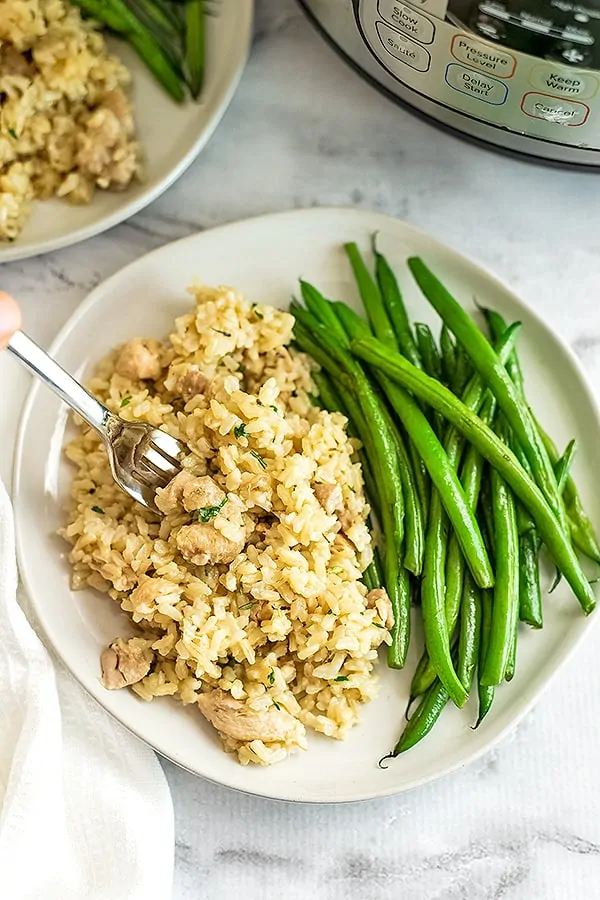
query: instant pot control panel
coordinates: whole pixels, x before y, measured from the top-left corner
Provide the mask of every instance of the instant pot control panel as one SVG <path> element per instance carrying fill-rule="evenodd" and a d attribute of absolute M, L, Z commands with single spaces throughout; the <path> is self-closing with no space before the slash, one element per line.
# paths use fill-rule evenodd
<path fill-rule="evenodd" d="M 420 0 L 353 0 L 357 26 L 372 55 L 393 79 L 434 102 L 493 126 L 548 141 L 591 149 L 600 149 L 600 1 L 584 0 L 580 3 L 564 0 Z"/>

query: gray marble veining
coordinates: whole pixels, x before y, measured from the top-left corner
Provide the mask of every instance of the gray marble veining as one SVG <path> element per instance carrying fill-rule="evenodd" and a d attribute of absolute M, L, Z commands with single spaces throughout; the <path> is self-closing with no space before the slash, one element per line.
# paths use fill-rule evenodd
<path fill-rule="evenodd" d="M 387 102 L 346 67 L 311 29 L 293 0 L 258 0 L 254 49 L 245 76 L 221 126 L 200 158 L 170 191 L 134 219 L 89 242 L 48 256 L 2 266 L 2 287 L 22 299 L 30 332 L 46 344 L 94 284 L 154 247 L 220 223 L 275 210 L 316 205 L 360 206 L 407 218 L 492 267 L 569 340 L 600 390 L 600 211 L 597 176 L 549 169 L 496 155 L 438 130 Z M 500 900 L 592 900 L 600 897 L 600 782 L 598 722 L 600 718 L 600 633 L 596 630 L 515 734 L 480 762 L 441 781 L 407 795 L 358 805 L 324 807 L 283 804 L 240 795 L 197 779 L 164 763 L 175 801 L 177 824 L 175 900 L 207 900 L 218 897 L 275 900 Z M 16 415 L 27 381 L 0 359 L 0 380 L 10 378 L 9 408 Z M 7 473 L 11 448 L 0 440 L 0 464 Z"/>

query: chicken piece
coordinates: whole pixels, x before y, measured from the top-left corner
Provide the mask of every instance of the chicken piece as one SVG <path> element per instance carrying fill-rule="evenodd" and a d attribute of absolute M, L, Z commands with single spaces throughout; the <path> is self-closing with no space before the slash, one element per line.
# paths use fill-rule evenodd
<path fill-rule="evenodd" d="M 102 681 L 104 687 L 109 690 L 116 690 L 138 682 L 148 674 L 154 655 L 148 647 L 147 642 L 139 638 L 133 638 L 127 641 L 118 639 L 102 652 L 101 657 Z"/>
<path fill-rule="evenodd" d="M 175 386 L 175 393 L 180 394 L 186 402 L 199 394 L 203 394 L 206 390 L 209 384 L 209 380 L 199 371 L 197 367 L 191 366 L 184 374 L 180 376 Z"/>
<path fill-rule="evenodd" d="M 225 493 L 210 476 L 194 477 L 183 486 L 183 505 L 188 512 L 192 512 L 196 510 L 212 507 L 222 506 L 226 497 Z"/>
<path fill-rule="evenodd" d="M 135 381 L 150 379 L 154 380 L 158 378 L 161 372 L 161 367 L 159 359 L 159 343 L 155 340 L 135 338 L 129 341 L 122 346 L 116 361 L 115 370 L 118 374 Z"/>
<path fill-rule="evenodd" d="M 246 708 L 243 702 L 234 699 L 231 695 L 219 689 L 201 694 L 198 699 L 198 705 L 201 712 L 217 731 L 239 741 L 261 740 L 265 742 L 292 740 L 298 729 L 298 721 L 286 711 L 275 707 L 259 712 Z"/>
<path fill-rule="evenodd" d="M 357 521 L 357 516 L 352 514 L 349 510 L 344 509 L 338 514 L 338 519 L 340 523 L 341 530 L 346 534 Z"/>
<path fill-rule="evenodd" d="M 331 484 L 317 483 L 313 485 L 314 493 L 317 499 L 327 514 L 332 515 L 337 511 L 343 510 L 343 498 L 341 486 L 337 484 Z"/>
<path fill-rule="evenodd" d="M 0 50 L 0 75 L 23 76 L 28 78 L 32 78 L 35 70 L 33 65 L 24 54 L 20 52 L 13 46 L 9 44 L 4 44 Z"/>
<path fill-rule="evenodd" d="M 388 630 L 392 628 L 394 624 L 394 617 L 392 605 L 386 590 L 382 588 L 377 588 L 369 591 L 366 597 L 366 605 L 368 609 L 376 609 L 383 623 Z"/>
<path fill-rule="evenodd" d="M 156 505 L 160 511 L 167 515 L 183 507 L 184 488 L 189 484 L 198 480 L 187 471 L 182 470 L 167 484 L 165 488 L 159 488 L 156 493 L 155 499 Z"/>
<path fill-rule="evenodd" d="M 244 548 L 246 540 L 233 541 L 227 538 L 211 524 L 199 522 L 188 526 L 183 526 L 178 532 L 175 540 L 177 548 L 184 558 L 195 565 L 220 564 L 230 564 Z"/>
<path fill-rule="evenodd" d="M 116 89 L 106 93 L 102 99 L 101 106 L 109 110 L 116 118 L 122 127 L 122 131 L 126 137 L 131 137 L 134 132 L 134 122 L 131 107 L 125 95 L 122 90 Z"/>

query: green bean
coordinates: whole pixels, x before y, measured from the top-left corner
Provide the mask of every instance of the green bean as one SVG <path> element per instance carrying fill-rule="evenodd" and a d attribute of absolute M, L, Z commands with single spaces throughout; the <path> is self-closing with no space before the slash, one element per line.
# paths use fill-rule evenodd
<path fill-rule="evenodd" d="M 564 489 L 564 496 L 572 541 L 579 551 L 596 562 L 600 563 L 600 549 L 595 531 L 591 521 L 584 508 L 575 483 L 572 476 L 568 476 Z M 540 428 L 540 434 L 552 463 L 555 465 L 559 459 L 559 453 L 554 443 L 547 433 Z"/>
<path fill-rule="evenodd" d="M 423 565 L 425 538 L 425 529 L 418 491 L 410 458 L 402 436 L 398 428 L 391 421 L 390 426 L 395 442 L 405 507 L 405 541 L 404 566 L 415 575 L 421 575 Z"/>
<path fill-rule="evenodd" d="M 385 257 L 378 252 L 373 241 L 373 250 L 375 257 L 375 269 L 378 286 L 387 312 L 391 320 L 400 350 L 405 357 L 417 367 L 422 366 L 419 353 L 398 284 L 397 280 Z"/>
<path fill-rule="evenodd" d="M 496 397 L 500 408 L 529 461 L 536 481 L 563 529 L 567 530 L 566 515 L 563 502 L 558 490 L 553 469 L 530 412 L 504 366 L 500 363 L 496 354 L 489 342 L 464 310 L 419 258 L 410 258 L 408 265 L 422 292 L 463 346 L 470 358 L 474 367 L 486 382 Z"/>
<path fill-rule="evenodd" d="M 520 573 L 519 578 L 519 619 L 534 628 L 543 628 L 543 609 L 539 567 L 539 554 L 542 543 L 531 517 L 519 506 L 518 511 Z M 569 470 L 576 448 L 576 443 L 573 439 L 568 445 L 563 455 L 555 466 L 555 473 L 559 490 L 562 494 L 564 490 Z"/>
<path fill-rule="evenodd" d="M 558 488 L 561 493 L 565 490 L 573 460 L 577 449 L 577 441 L 573 438 L 567 446 L 563 454 L 555 465 L 555 472 Z"/>
<path fill-rule="evenodd" d="M 375 268 L 377 282 L 383 302 L 393 326 L 400 352 L 416 366 L 420 368 L 422 364 L 396 277 L 384 256 L 377 250 L 374 238 L 373 243 L 373 251 L 375 258 Z M 409 454 L 411 458 L 413 474 L 420 500 L 423 521 L 426 525 L 430 499 L 430 485 L 426 467 L 418 451 L 412 442 L 409 442 Z"/>
<path fill-rule="evenodd" d="M 181 76 L 181 50 L 182 30 L 181 25 L 171 9 L 157 3 L 153 0 L 127 0 L 127 5 L 130 10 L 153 35 L 173 64 Z"/>
<path fill-rule="evenodd" d="M 365 570 L 364 574 L 368 573 L 368 577 L 370 581 L 371 589 L 377 589 L 382 588 L 383 582 L 379 572 L 374 557 Z"/>
<path fill-rule="evenodd" d="M 316 317 L 322 324 L 328 327 L 331 331 L 339 340 L 344 341 L 346 336 L 343 326 L 338 317 L 334 309 L 334 305 L 324 298 L 322 294 L 311 284 L 300 279 L 301 294 L 305 304 L 310 313 Z"/>
<path fill-rule="evenodd" d="M 117 33 L 125 34 L 134 27 L 131 22 L 132 16 L 124 5 L 118 0 L 73 0 L 73 2 L 87 14 Z"/>
<path fill-rule="evenodd" d="M 412 470 L 415 484 L 419 499 L 422 519 L 424 529 L 427 525 L 428 512 L 430 501 L 431 485 L 427 469 L 419 452 L 411 440 L 408 444 L 408 450 L 412 465 Z"/>
<path fill-rule="evenodd" d="M 498 472 L 532 515 L 542 538 L 558 567 L 566 578 L 585 612 L 590 613 L 595 607 L 594 594 L 581 568 L 571 545 L 560 524 L 541 491 L 519 464 L 513 453 L 476 415 L 471 412 L 445 387 L 414 367 L 399 355 L 395 354 L 372 338 L 366 338 L 353 344 L 354 353 L 373 367 L 382 371 L 443 414 L 479 451 Z"/>
<path fill-rule="evenodd" d="M 467 572 L 464 580 L 460 611 L 460 635 L 459 640 L 457 674 L 468 694 L 470 692 L 479 654 L 481 631 L 482 606 L 480 593 Z"/>
<path fill-rule="evenodd" d="M 484 686 L 498 685 L 502 682 L 510 655 L 519 609 L 519 541 L 514 496 L 496 469 L 492 469 L 491 476 L 492 509 L 496 549 L 496 563 L 492 621 L 488 650 L 480 680 Z M 506 438 L 509 431 L 502 420 L 499 435 Z"/>
<path fill-rule="evenodd" d="M 491 495 L 488 484 L 484 484 L 481 494 L 478 510 L 478 515 L 481 522 L 482 522 L 483 528 L 490 554 L 495 562 L 496 554 L 496 547 L 494 527 L 492 511 L 492 502 Z M 477 450 L 473 451 L 479 456 Z"/>
<path fill-rule="evenodd" d="M 508 373 L 520 394 L 524 397 L 525 395 L 523 374 L 521 368 L 517 351 L 515 350 L 511 355 L 506 366 Z M 485 307 L 482 311 L 493 339 L 497 339 L 506 329 L 506 323 L 504 318 L 497 312 Z"/>
<path fill-rule="evenodd" d="M 472 368 L 469 356 L 465 351 L 460 342 L 456 347 L 454 374 L 450 387 L 457 396 L 461 395 L 466 384 L 472 375 Z"/>
<path fill-rule="evenodd" d="M 440 716 L 449 699 L 448 693 L 440 681 L 436 680 L 421 699 L 418 709 L 410 719 L 392 753 L 391 757 L 396 757 L 401 753 L 410 749 L 423 739 L 430 732 Z"/>
<path fill-rule="evenodd" d="M 368 565 L 364 570 L 362 574 L 362 580 L 366 587 L 368 591 L 373 590 L 376 586 L 373 580 L 373 572 L 371 568 L 372 563 Z"/>
<path fill-rule="evenodd" d="M 424 525 L 417 485 L 412 466 L 403 438 L 390 416 L 388 420 L 388 428 L 394 437 L 402 486 L 405 512 L 405 541 L 404 566 L 415 575 L 419 575 L 422 570 L 424 550 Z M 341 304 L 333 304 L 334 311 L 345 330 L 345 334 L 352 340 L 365 334 L 371 334 L 369 326 L 361 317 Z M 396 386 L 387 382 L 383 385 L 387 390 L 396 391 Z"/>
<path fill-rule="evenodd" d="M 488 650 L 492 619 L 492 600 L 490 592 L 485 591 L 481 595 L 481 633 L 479 654 L 478 661 L 478 700 L 479 706 L 478 717 L 476 722 L 474 728 L 478 728 L 488 713 L 494 700 L 495 687 L 482 685 L 481 674 Z"/>
<path fill-rule="evenodd" d="M 441 360 L 435 340 L 428 325 L 421 323 L 416 323 L 414 327 L 419 351 L 424 370 L 432 377 L 441 380 Z"/>
<path fill-rule="evenodd" d="M 454 381 L 456 366 L 456 348 L 451 333 L 444 323 L 440 333 L 440 343 L 442 367 L 443 379 L 447 386 L 451 387 Z"/>
<path fill-rule="evenodd" d="M 394 621 L 391 631 L 392 640 L 387 652 L 387 663 L 390 668 L 401 669 L 405 666 L 410 638 L 410 617 L 411 589 L 410 578 L 408 570 L 400 564 L 400 555 L 391 547 L 386 547 L 384 562 L 385 582 L 389 598 L 393 607 Z"/>
<path fill-rule="evenodd" d="M 446 558 L 446 589 L 445 610 L 448 635 L 452 635 L 458 618 L 463 590 L 464 560 L 455 532 L 449 536 Z M 482 420 L 488 424 L 492 421 L 495 413 L 496 403 L 492 395 L 486 390 L 479 376 L 475 375 L 470 381 L 463 394 L 465 405 L 474 412 L 481 408 L 480 412 Z M 469 506 L 472 510 L 477 510 L 482 474 L 483 460 L 476 451 L 471 453 L 469 447 L 461 476 L 461 480 Z M 427 689 L 436 677 L 436 671 L 425 649 L 411 682 L 411 698 L 416 697 Z M 445 447 L 450 461 L 454 466 L 458 466 L 464 443 L 462 434 L 450 426 L 446 438 Z M 516 323 L 507 329 L 498 342 L 497 349 L 500 359 L 505 362 L 512 352 L 519 330 L 520 324 Z"/>
<path fill-rule="evenodd" d="M 205 25 L 204 0 L 186 0 L 185 13 L 186 22 L 185 43 L 185 66 L 188 78 L 188 85 L 193 98 L 198 99 L 204 82 L 206 46 Z"/>
<path fill-rule="evenodd" d="M 425 464 L 433 484 L 438 491 L 447 514 L 456 532 L 463 552 L 476 582 L 484 588 L 493 585 L 493 574 L 474 513 L 468 506 L 458 477 L 438 439 L 417 404 L 407 392 L 384 380 L 388 393 L 388 399 L 397 414 Z M 364 342 L 358 342 L 358 347 Z M 429 520 L 428 527 L 432 527 Z"/>
<path fill-rule="evenodd" d="M 511 636 L 510 648 L 506 666 L 504 673 L 504 679 L 508 682 L 512 681 L 515 673 L 518 636 L 518 631 L 519 619 L 517 615 L 515 618 L 513 632 Z"/>
<path fill-rule="evenodd" d="M 322 371 L 312 372 L 311 376 L 319 392 L 319 395 L 322 401 L 322 406 L 330 412 L 340 412 L 346 415 L 341 397 L 339 393 L 328 376 Z"/>
<path fill-rule="evenodd" d="M 395 333 L 385 308 L 378 286 L 371 276 L 355 243 L 351 242 L 344 244 L 346 252 L 351 264 L 359 290 L 372 330 L 379 339 L 388 346 L 396 349 L 398 345 Z"/>
<path fill-rule="evenodd" d="M 432 664 L 439 678 L 456 706 L 462 707 L 467 700 L 467 693 L 454 668 L 451 657 L 450 642 L 445 611 L 445 584 L 444 573 L 448 526 L 439 492 L 435 489 L 432 493 L 421 590 L 422 614 L 426 648 Z"/>
<path fill-rule="evenodd" d="M 384 580 L 384 576 L 382 564 L 381 559 L 377 545 L 375 545 L 373 551 L 373 563 L 375 567 L 377 574 L 377 578 L 380 585 L 383 585 Z"/>
<path fill-rule="evenodd" d="M 519 538 L 519 616 L 520 620 L 534 628 L 539 629 L 543 627 L 543 608 L 540 582 L 539 561 L 539 554 L 541 543 L 536 528 L 525 531 Z"/>
<path fill-rule="evenodd" d="M 338 301 L 333 301 L 332 306 L 339 321 L 343 327 L 347 335 L 352 335 L 354 339 L 359 335 L 372 335 L 373 333 L 367 321 L 352 309 L 345 304 Z"/>
<path fill-rule="evenodd" d="M 439 380 L 441 377 L 441 359 L 431 331 L 427 325 L 420 323 L 416 323 L 414 327 L 423 370 L 430 376 Z M 444 428 L 444 423 L 443 418 L 436 413 L 432 413 L 425 409 L 424 414 L 432 426 L 437 436 L 441 438 Z"/>
<path fill-rule="evenodd" d="M 446 617 L 449 635 L 453 633 L 459 615 L 464 575 L 464 559 L 454 531 L 449 538 L 446 560 Z M 460 476 L 467 500 L 472 509 L 477 509 L 482 478 L 483 459 L 473 446 L 468 446 Z M 411 699 L 425 692 L 435 679 L 436 673 L 425 650 L 417 666 L 411 684 Z M 481 420 L 490 425 L 494 417 L 496 405 L 494 397 L 487 392 L 480 411 Z M 499 348 L 499 353 L 504 354 L 510 345 L 510 328 L 507 332 L 507 346 L 503 349 Z"/>

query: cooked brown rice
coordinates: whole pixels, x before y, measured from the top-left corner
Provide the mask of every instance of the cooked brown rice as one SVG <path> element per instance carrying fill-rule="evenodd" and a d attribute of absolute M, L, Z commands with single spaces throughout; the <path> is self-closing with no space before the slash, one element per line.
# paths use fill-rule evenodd
<path fill-rule="evenodd" d="M 107 591 L 133 619 L 136 638 L 117 640 L 103 656 L 104 681 L 112 688 L 129 684 L 144 701 L 169 694 L 198 708 L 219 730 L 225 749 L 237 752 L 240 762 L 268 764 L 283 759 L 292 748 L 306 746 L 306 727 L 342 739 L 358 718 L 361 703 L 372 699 L 377 688 L 373 670 L 379 645 L 389 641 L 390 607 L 385 592 L 367 592 L 360 575 L 372 557 L 361 471 L 343 415 L 320 410 L 311 403 L 311 360 L 291 348 L 293 317 L 272 307 L 251 305 L 231 288 L 193 287 L 196 309 L 176 320 L 175 331 L 166 342 L 134 340 L 113 352 L 98 368 L 90 388 L 109 408 L 129 420 L 142 420 L 161 427 L 190 447 L 183 474 L 158 497 L 165 514 L 161 520 L 140 508 L 114 485 L 98 436 L 84 425 L 66 453 L 77 469 L 72 488 L 73 505 L 63 535 L 71 544 L 72 585 Z"/>
<path fill-rule="evenodd" d="M 104 39 L 68 0 L 0 0 L 0 240 L 12 240 L 18 236 L 29 213 L 32 199 L 56 196 L 77 204 L 90 202 L 96 187 L 117 191 L 126 188 L 139 172 L 139 154 L 130 104 L 124 92 L 130 82 L 129 72 L 118 59 L 108 53 Z"/>

